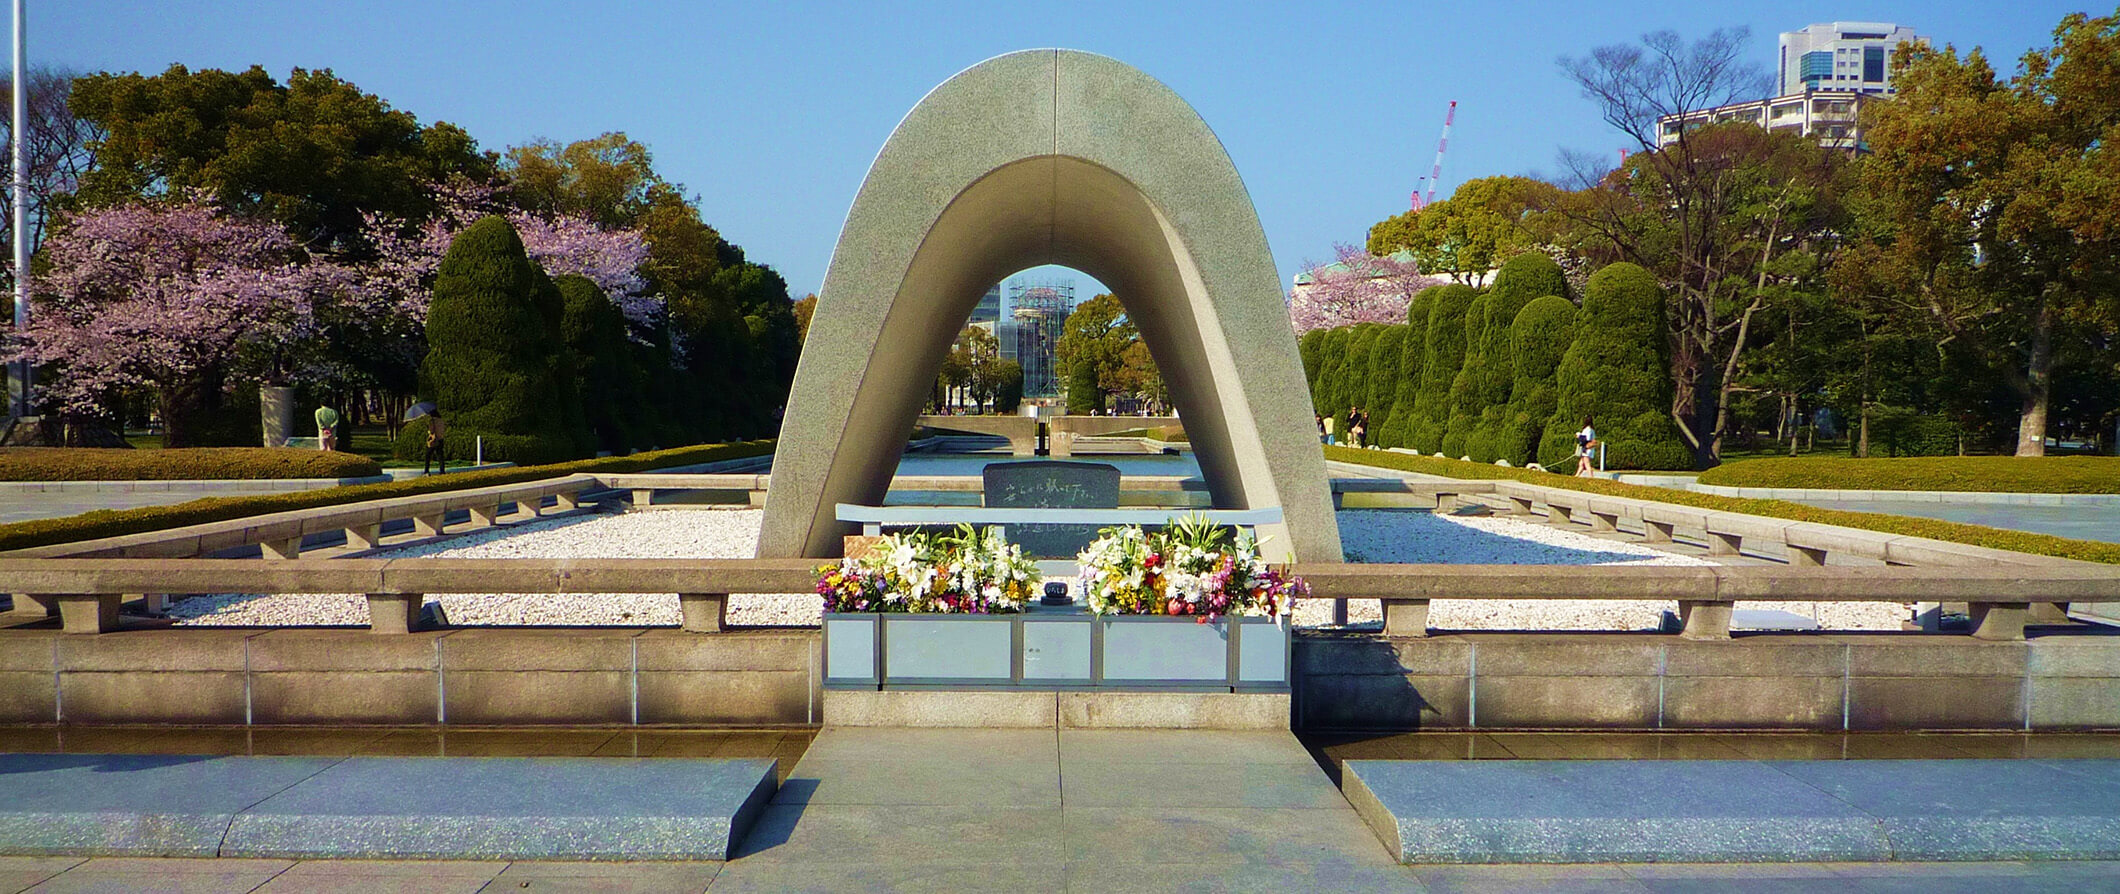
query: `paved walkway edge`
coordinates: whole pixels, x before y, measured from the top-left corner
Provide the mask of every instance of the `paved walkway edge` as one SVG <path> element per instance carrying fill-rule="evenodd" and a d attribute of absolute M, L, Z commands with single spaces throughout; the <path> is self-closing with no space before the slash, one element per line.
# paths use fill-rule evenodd
<path fill-rule="evenodd" d="M 507 860 L 727 860 L 778 790 L 775 759 L 467 758 L 276 758 L 127 755 L 0 754 L 0 855 L 141 856 Z"/>
<path fill-rule="evenodd" d="M 1873 861 L 2113 860 L 2120 857 L 2120 760 L 1660 761 L 1558 761 L 1456 762 L 1356 760 L 1343 765 L 1343 793 L 1397 860 L 1406 864 L 1671 862 L 1678 863 Z"/>

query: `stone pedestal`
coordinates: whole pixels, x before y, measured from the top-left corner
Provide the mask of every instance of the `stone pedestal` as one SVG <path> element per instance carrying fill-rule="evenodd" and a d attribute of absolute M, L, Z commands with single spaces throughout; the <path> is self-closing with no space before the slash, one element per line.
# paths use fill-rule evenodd
<path fill-rule="evenodd" d="M 292 387 L 276 386 L 260 387 L 260 406 L 262 437 L 262 447 L 285 447 L 288 439 L 295 436 L 294 423 L 296 406 L 295 391 Z"/>

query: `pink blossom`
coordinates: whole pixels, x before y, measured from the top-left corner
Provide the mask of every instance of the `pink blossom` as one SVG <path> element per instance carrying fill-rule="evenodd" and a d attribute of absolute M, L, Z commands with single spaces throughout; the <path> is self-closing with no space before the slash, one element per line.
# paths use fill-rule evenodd
<path fill-rule="evenodd" d="M 636 327 L 650 327 L 663 306 L 660 297 L 645 295 L 647 284 L 639 271 L 650 250 L 641 232 L 631 229 L 605 229 L 578 215 L 545 217 L 505 206 L 493 187 L 458 178 L 436 187 L 439 211 L 432 219 L 408 232 L 403 222 L 380 214 L 366 215 L 364 233 L 376 247 L 379 258 L 367 268 L 366 300 L 375 313 L 387 313 L 415 329 L 424 322 L 435 272 L 454 237 L 476 220 L 491 214 L 504 214 L 520 235 L 529 256 L 552 275 L 579 274 L 595 282 Z"/>
<path fill-rule="evenodd" d="M 1422 275 L 1413 261 L 1396 257 L 1376 257 L 1353 245 L 1336 244 L 1337 260 L 1331 264 L 1307 264 L 1307 282 L 1299 282 L 1289 293 L 1290 320 L 1299 334 L 1315 329 L 1326 329 L 1366 322 L 1395 324 L 1405 322 L 1409 303 L 1420 290 L 1446 282 L 1440 278 Z"/>
<path fill-rule="evenodd" d="M 152 388 L 165 393 L 211 381 L 231 369 L 243 347 L 277 350 L 310 334 L 315 307 L 348 284 L 345 270 L 329 263 L 303 263 L 292 239 L 274 222 L 227 216 L 211 203 L 196 200 L 171 204 L 132 204 L 75 215 L 44 244 L 51 271 L 36 279 L 30 325 L 8 346 L 7 359 L 25 358 L 58 373 L 44 378 L 43 393 L 62 412 L 99 416 L 110 397 L 124 387 Z"/>

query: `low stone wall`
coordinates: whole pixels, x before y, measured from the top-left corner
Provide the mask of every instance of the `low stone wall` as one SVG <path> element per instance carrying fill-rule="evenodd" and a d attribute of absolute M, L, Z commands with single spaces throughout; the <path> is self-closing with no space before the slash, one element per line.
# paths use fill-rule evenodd
<path fill-rule="evenodd" d="M 1298 638 L 1295 644 L 1295 724 L 1304 729 L 1387 730 L 1440 729 L 1617 729 L 1902 730 L 1935 729 L 2071 730 L 2120 728 L 2120 636 L 2080 630 L 2006 642 L 1907 633 L 1758 635 L 1704 642 L 1657 634 L 1457 634 L 1419 638 L 1321 634 Z"/>
<path fill-rule="evenodd" d="M 1325 632 L 1299 634 L 1294 649 L 1293 725 L 1310 730 L 1510 729 L 2069 730 L 2120 728 L 2120 635 L 2056 630 L 2013 643 L 1917 634 L 1758 635 L 1708 643 L 1655 634 L 1525 633 L 1455 634 L 1417 638 Z M 377 636 L 361 629 L 129 630 L 84 638 L 47 630 L 0 630 L 0 723 L 340 725 L 818 725 L 825 722 L 817 630 L 748 629 L 701 635 L 668 628 L 476 628 Z"/>
<path fill-rule="evenodd" d="M 704 635 L 663 628 L 532 629 L 478 628 L 377 636 L 364 629 L 133 630 L 92 637 L 70 636 L 51 630 L 0 630 L 0 723 L 343 725 L 809 725 L 821 722 L 817 630 L 759 629 Z"/>

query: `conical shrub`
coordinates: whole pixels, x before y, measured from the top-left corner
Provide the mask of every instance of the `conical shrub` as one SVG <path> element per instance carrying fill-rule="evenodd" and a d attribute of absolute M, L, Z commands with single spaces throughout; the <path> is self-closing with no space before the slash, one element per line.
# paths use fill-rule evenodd
<path fill-rule="evenodd" d="M 1514 379 L 1505 420 L 1496 437 L 1498 457 L 1521 467 L 1537 458 L 1540 440 L 1548 421 L 1554 417 L 1558 401 L 1556 372 L 1573 339 L 1577 310 L 1571 302 L 1556 295 L 1547 295 L 1525 305 L 1511 325 L 1511 351 Z"/>
<path fill-rule="evenodd" d="M 1422 453 L 1441 451 L 1447 433 L 1450 408 L 1450 389 L 1462 364 L 1465 348 L 1465 321 L 1467 312 L 1480 293 L 1464 284 L 1448 284 L 1425 289 L 1423 295 L 1432 295 L 1425 349 L 1414 419 L 1410 423 L 1409 446 Z"/>
<path fill-rule="evenodd" d="M 1507 421 L 1515 376 L 1511 337 L 1513 322 L 1523 307 L 1540 297 L 1564 295 L 1566 279 L 1559 265 L 1543 253 L 1521 254 L 1504 263 L 1485 296 L 1486 301 L 1477 339 L 1469 333 L 1466 360 L 1454 389 L 1463 388 L 1454 395 L 1463 399 L 1453 407 L 1462 412 L 1469 429 L 1465 435 L 1464 452 L 1477 462 L 1489 462 L 1509 456 L 1503 452 L 1501 431 Z M 1461 417 L 1453 416 L 1453 427 Z"/>
<path fill-rule="evenodd" d="M 504 218 L 490 215 L 467 228 L 453 240 L 438 269 L 426 324 L 429 352 L 421 367 L 421 391 L 436 401 L 448 425 L 447 451 L 454 458 L 470 458 L 482 438 L 485 458 L 528 464 L 553 462 L 587 455 L 592 441 L 584 421 L 567 347 L 561 335 L 563 300 L 550 278 L 527 257 L 519 236 Z M 407 437 L 424 439 L 425 425 L 416 425 Z"/>
<path fill-rule="evenodd" d="M 1621 262 L 1602 268 L 1588 280 L 1574 338 L 1559 365 L 1557 409 L 1545 427 L 1539 450 L 1540 462 L 1551 468 L 1573 470 L 1574 437 L 1586 417 L 1594 417 L 1599 439 L 1605 442 L 1608 469 L 1688 469 L 1693 463 L 1670 414 L 1673 392 L 1666 358 L 1664 291 L 1653 275 L 1636 264 Z"/>
<path fill-rule="evenodd" d="M 1380 447 L 1406 447 L 1410 445 L 1413 420 L 1417 418 L 1416 407 L 1426 352 L 1426 340 L 1433 299 L 1428 289 L 1416 295 L 1409 304 L 1407 328 L 1402 348 L 1392 414 L 1379 440 Z"/>

